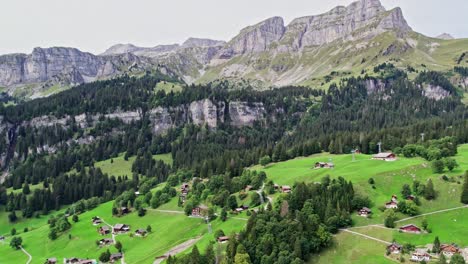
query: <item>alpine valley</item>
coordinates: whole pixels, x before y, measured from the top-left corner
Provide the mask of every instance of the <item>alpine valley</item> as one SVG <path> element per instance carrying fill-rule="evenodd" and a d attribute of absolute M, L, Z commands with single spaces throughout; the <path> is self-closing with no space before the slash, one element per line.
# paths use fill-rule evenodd
<path fill-rule="evenodd" d="M 414 31 L 399 8 L 388 10 L 377 0 L 360 0 L 345 6 L 338 6 L 326 13 L 297 18 L 286 25 L 282 17 L 272 17 L 243 29 L 229 41 L 191 38 L 180 44 L 139 47 L 132 44 L 115 44 L 100 55 L 65 47 L 34 48 L 31 54 L 9 54 L 0 56 L 0 263 L 111 263 L 224 264 L 433 263 L 466 263 L 468 259 L 468 39 L 457 39 L 446 33 L 432 38 Z"/>

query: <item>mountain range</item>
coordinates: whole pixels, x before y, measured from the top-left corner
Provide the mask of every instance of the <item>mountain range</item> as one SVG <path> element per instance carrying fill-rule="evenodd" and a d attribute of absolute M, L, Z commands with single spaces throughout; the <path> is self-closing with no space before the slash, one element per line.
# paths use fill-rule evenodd
<path fill-rule="evenodd" d="M 406 21 L 400 8 L 386 10 L 379 0 L 359 0 L 347 6 L 339 6 L 323 14 L 296 18 L 286 25 L 282 17 L 273 17 L 242 29 L 237 35 L 227 42 L 223 41 L 198 38 L 190 38 L 181 44 L 160 45 L 153 47 L 140 47 L 130 44 L 116 44 L 97 56 L 74 48 L 55 47 L 49 48 L 35 48 L 31 54 L 11 54 L 0 56 L 0 90 L 16 97 L 31 98 L 42 97 L 75 85 L 127 74 L 135 75 L 154 70 L 176 77 L 187 84 L 194 83 L 225 82 L 235 84 L 244 83 L 260 89 L 266 87 L 292 85 L 325 86 L 330 79 L 366 73 L 369 69 L 381 63 L 390 61 L 398 67 L 411 67 L 417 69 L 446 70 L 467 62 L 463 55 L 468 51 L 468 39 L 455 39 L 446 33 L 434 38 L 413 31 Z"/>

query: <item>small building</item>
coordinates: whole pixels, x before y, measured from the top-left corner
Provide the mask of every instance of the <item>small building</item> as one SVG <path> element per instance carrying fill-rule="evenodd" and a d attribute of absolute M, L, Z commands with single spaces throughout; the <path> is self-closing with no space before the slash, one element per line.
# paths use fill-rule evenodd
<path fill-rule="evenodd" d="M 137 231 L 136 229 L 135 235 L 140 236 L 146 236 L 147 232 L 145 229 L 138 229 Z"/>
<path fill-rule="evenodd" d="M 421 233 L 421 229 L 415 225 L 411 224 L 410 224 L 403 226 L 398 229 L 402 232 L 409 233 L 415 233 L 417 234 Z"/>
<path fill-rule="evenodd" d="M 247 192 L 251 190 L 252 190 L 253 187 L 251 185 L 247 185 L 245 188 L 246 193 Z"/>
<path fill-rule="evenodd" d="M 367 217 L 372 213 L 371 209 L 367 208 L 368 207 L 364 207 L 362 208 L 358 211 L 358 215 L 360 216 Z"/>
<path fill-rule="evenodd" d="M 278 184 L 274 184 L 274 189 L 279 189 L 279 185 Z"/>
<path fill-rule="evenodd" d="M 398 207 L 398 206 L 397 202 L 393 201 L 391 201 L 386 203 L 385 204 L 385 208 L 388 209 L 397 209 Z"/>
<path fill-rule="evenodd" d="M 54 258 L 48 258 L 46 261 L 47 264 L 56 264 L 57 262 L 57 258 L 53 257 Z"/>
<path fill-rule="evenodd" d="M 187 193 L 189 189 L 189 184 L 187 183 L 182 183 L 181 188 L 181 192 L 184 193 L 184 192 Z"/>
<path fill-rule="evenodd" d="M 281 187 L 281 191 L 284 193 L 290 193 L 291 191 L 291 187 L 286 185 L 285 185 Z"/>
<path fill-rule="evenodd" d="M 397 195 L 392 195 L 391 201 L 398 202 L 398 198 Z"/>
<path fill-rule="evenodd" d="M 394 153 L 390 152 L 382 152 L 375 155 L 374 155 L 372 159 L 376 160 L 391 161 L 395 161 L 396 159 L 396 155 Z"/>
<path fill-rule="evenodd" d="M 399 254 L 401 252 L 402 248 L 403 247 L 395 242 L 393 242 L 393 243 L 387 246 L 387 251 L 393 254 Z"/>
<path fill-rule="evenodd" d="M 123 215 L 127 214 L 131 212 L 129 208 L 127 207 L 121 207 L 120 211 L 121 215 Z"/>
<path fill-rule="evenodd" d="M 316 162 L 314 167 L 317 169 L 320 168 L 333 168 L 334 166 L 334 164 L 330 162 L 331 163 L 323 162 Z"/>
<path fill-rule="evenodd" d="M 102 226 L 98 228 L 98 232 L 102 235 L 105 235 L 110 233 L 111 231 L 109 227 L 107 226 Z"/>
<path fill-rule="evenodd" d="M 92 259 L 81 259 L 74 257 L 68 259 L 65 259 L 64 263 L 65 262 L 67 264 L 93 264 L 97 263 L 96 260 Z"/>
<path fill-rule="evenodd" d="M 0 236 L 0 241 L 6 240 L 5 239 L 5 237 L 4 236 Z"/>
<path fill-rule="evenodd" d="M 192 213 L 191 216 L 197 217 L 204 216 L 207 214 L 208 208 L 208 207 L 201 205 L 192 209 Z"/>
<path fill-rule="evenodd" d="M 431 258 L 431 256 L 426 252 L 419 252 L 415 251 L 417 252 L 413 252 L 411 256 L 410 261 L 417 262 L 423 262 L 421 261 L 429 262 Z"/>
<path fill-rule="evenodd" d="M 450 256 L 451 258 L 454 254 L 459 253 L 459 249 L 456 245 L 452 244 L 442 244 L 440 247 L 441 252 L 446 256 L 450 258 Z"/>
<path fill-rule="evenodd" d="M 113 229 L 113 232 L 116 233 L 125 233 L 129 231 L 130 231 L 130 226 L 125 224 L 116 224 Z"/>
<path fill-rule="evenodd" d="M 113 262 L 114 262 L 122 258 L 123 257 L 122 253 L 118 252 L 120 253 L 114 253 L 110 255 L 110 261 Z"/>
<path fill-rule="evenodd" d="M 415 198 L 417 198 L 413 195 L 408 195 L 406 198 L 406 200 L 410 201 L 414 201 Z"/>
<path fill-rule="evenodd" d="M 104 238 L 99 241 L 100 245 L 104 246 L 106 245 L 110 245 L 114 243 L 113 239 L 111 238 Z"/>
<path fill-rule="evenodd" d="M 96 216 L 92 218 L 92 224 L 94 225 L 98 225 L 102 223 L 102 220 L 97 216 Z"/>
<path fill-rule="evenodd" d="M 222 236 L 217 238 L 218 243 L 225 243 L 229 241 L 229 237 L 227 236 Z"/>

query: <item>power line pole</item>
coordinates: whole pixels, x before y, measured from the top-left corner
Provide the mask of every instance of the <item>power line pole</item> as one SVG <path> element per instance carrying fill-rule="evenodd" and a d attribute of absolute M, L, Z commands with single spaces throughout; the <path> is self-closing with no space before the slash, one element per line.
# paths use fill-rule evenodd
<path fill-rule="evenodd" d="M 420 136 L 421 134 L 421 139 L 423 143 L 424 141 L 424 139 L 425 133 L 421 133 Z"/>
<path fill-rule="evenodd" d="M 354 163 L 355 159 L 355 154 L 356 150 L 354 149 L 351 151 L 352 155 L 352 160 Z"/>
<path fill-rule="evenodd" d="M 380 140 L 377 145 L 378 145 L 379 151 L 378 153 L 381 153 L 382 152 L 381 147 L 382 143 Z"/>

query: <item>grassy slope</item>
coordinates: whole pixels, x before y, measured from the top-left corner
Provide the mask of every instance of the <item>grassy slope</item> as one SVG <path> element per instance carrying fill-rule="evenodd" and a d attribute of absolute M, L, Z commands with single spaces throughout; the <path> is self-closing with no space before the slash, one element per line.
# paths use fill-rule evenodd
<path fill-rule="evenodd" d="M 137 156 L 129 157 L 127 162 L 124 158 L 124 154 L 122 152 L 118 157 L 98 162 L 95 165 L 95 167 L 101 168 L 102 172 L 111 175 L 119 176 L 123 176 L 127 175 L 128 177 L 132 177 L 132 172 L 131 168 L 133 163 Z M 166 154 L 161 154 L 153 155 L 153 158 L 157 160 L 161 160 L 170 165 L 172 165 L 172 158 L 170 153 Z M 113 160 L 113 163 L 110 161 Z"/>

